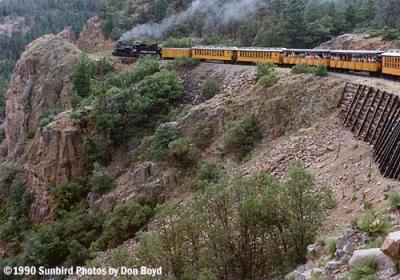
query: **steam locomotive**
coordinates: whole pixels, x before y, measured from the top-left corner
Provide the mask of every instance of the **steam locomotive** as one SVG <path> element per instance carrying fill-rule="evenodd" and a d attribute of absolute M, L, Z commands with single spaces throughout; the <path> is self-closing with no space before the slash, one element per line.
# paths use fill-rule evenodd
<path fill-rule="evenodd" d="M 137 41 L 131 44 L 120 42 L 118 42 L 114 49 L 112 53 L 115 56 L 127 58 L 138 58 L 147 55 L 160 56 L 161 58 L 161 49 L 157 44 L 153 44 L 149 45 L 144 43 L 140 41 Z"/>

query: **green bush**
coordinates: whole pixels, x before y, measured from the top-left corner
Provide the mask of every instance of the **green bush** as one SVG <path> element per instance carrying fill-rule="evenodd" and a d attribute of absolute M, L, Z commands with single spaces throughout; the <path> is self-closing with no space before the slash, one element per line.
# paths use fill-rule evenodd
<path fill-rule="evenodd" d="M 208 147 L 212 141 L 214 137 L 214 131 L 211 122 L 203 121 L 198 121 L 194 128 L 193 142 L 201 149 L 204 149 Z"/>
<path fill-rule="evenodd" d="M 73 91 L 75 92 L 76 96 L 81 98 L 85 98 L 91 95 L 91 79 L 94 72 L 94 64 L 86 54 L 83 54 L 80 59 L 80 60 L 74 69 L 71 77 L 73 86 Z"/>
<path fill-rule="evenodd" d="M 198 158 L 198 154 L 194 144 L 190 140 L 186 138 L 178 138 L 168 144 L 168 149 L 167 156 L 169 163 L 182 169 L 186 169 L 191 167 L 196 164 Z"/>
<path fill-rule="evenodd" d="M 388 229 L 388 223 L 383 219 L 385 218 L 376 216 L 373 212 L 370 211 L 366 213 L 357 221 L 356 228 L 361 231 L 369 233 L 372 236 L 377 236 L 384 235 L 387 233 Z"/>
<path fill-rule="evenodd" d="M 326 252 L 330 257 L 334 257 L 335 256 L 336 248 L 336 243 L 335 239 L 327 239 L 325 243 Z"/>
<path fill-rule="evenodd" d="M 59 219 L 41 227 L 30 233 L 28 238 L 22 245 L 23 249 L 20 260 L 21 264 L 38 266 L 42 265 L 51 267 L 59 265 L 72 266 L 83 265 L 90 256 L 90 248 L 102 233 L 103 215 L 99 213 L 95 213 L 87 212 L 83 206 L 72 212 L 66 212 L 64 216 Z"/>
<path fill-rule="evenodd" d="M 140 104 L 139 108 L 145 107 L 149 111 L 158 113 L 162 113 L 169 110 L 170 102 L 177 99 L 182 97 L 183 92 L 183 88 L 182 81 L 177 77 L 175 73 L 166 70 L 162 70 L 162 71 L 153 75 L 149 76 L 142 80 L 139 84 L 139 92 L 142 98 L 138 101 Z"/>
<path fill-rule="evenodd" d="M 294 74 L 312 73 L 314 73 L 314 69 L 308 65 L 306 64 L 297 64 L 299 65 L 295 65 L 292 69 L 291 72 Z"/>
<path fill-rule="evenodd" d="M 76 204 L 85 199 L 90 190 L 84 184 L 84 182 L 80 182 L 78 179 L 67 184 L 60 186 L 56 187 L 53 194 L 57 205 L 57 210 L 62 211 L 70 211 Z"/>
<path fill-rule="evenodd" d="M 204 162 L 202 163 L 200 163 L 198 167 L 197 176 L 200 181 L 211 182 L 218 182 L 221 176 L 221 173 L 215 165 L 210 163 Z"/>
<path fill-rule="evenodd" d="M 265 173 L 260 173 L 244 176 L 224 178 L 217 182 L 208 183 L 202 192 L 198 192 L 190 203 L 183 205 L 165 205 L 155 220 L 154 231 L 139 235 L 139 246 L 135 253 L 139 262 L 156 267 L 162 266 L 164 277 L 174 279 L 242 279 L 241 275 L 246 275 L 246 279 L 258 279 L 279 272 L 286 273 L 306 260 L 306 248 L 315 238 L 327 212 L 323 205 L 328 205 L 329 193 L 321 193 L 312 176 L 301 167 L 297 165 L 291 168 L 286 182 L 280 182 Z"/>
<path fill-rule="evenodd" d="M 350 271 L 350 280 L 376 280 L 376 269 L 372 259 L 364 264 L 361 264 L 352 268 Z"/>
<path fill-rule="evenodd" d="M 196 58 L 190 57 L 178 57 L 172 61 L 168 63 L 167 67 L 170 69 L 174 70 L 178 70 L 190 68 L 193 68 L 199 65 L 200 64 L 200 60 Z"/>
<path fill-rule="evenodd" d="M 202 88 L 202 97 L 206 100 L 210 99 L 220 92 L 220 86 L 218 80 L 217 80 L 214 78 L 208 78 L 205 82 Z"/>
<path fill-rule="evenodd" d="M 257 70 L 257 81 L 258 81 L 264 76 L 268 76 L 272 74 L 275 74 L 275 70 L 276 66 L 272 63 L 271 62 L 263 63 L 265 62 L 260 62 L 256 64 Z"/>
<path fill-rule="evenodd" d="M 322 77 L 324 77 L 328 75 L 327 69 L 325 65 L 320 65 L 314 69 L 316 70 L 314 71 L 315 75 Z"/>
<path fill-rule="evenodd" d="M 258 79 L 257 85 L 264 87 L 270 87 L 274 85 L 279 81 L 279 77 L 274 73 L 271 74 L 262 76 L 259 80 Z"/>
<path fill-rule="evenodd" d="M 389 202 L 390 206 L 398 208 L 400 208 L 400 194 L 396 193 L 390 193 L 389 196 Z"/>
<path fill-rule="evenodd" d="M 114 69 L 113 63 L 111 61 L 108 57 L 104 56 L 103 56 L 95 63 L 94 68 L 94 73 L 97 75 L 104 75 L 108 73 Z"/>
<path fill-rule="evenodd" d="M 91 178 L 90 179 L 89 184 L 91 187 L 91 191 L 99 195 L 102 195 L 108 192 L 115 187 L 116 184 L 114 179 L 105 168 L 101 166 L 97 163 L 95 163 Z"/>
<path fill-rule="evenodd" d="M 154 214 L 155 201 L 147 197 L 142 197 L 135 200 L 118 205 L 107 217 L 104 223 L 104 230 L 96 245 L 97 249 L 106 250 L 104 249 L 114 248 L 130 238 L 134 237 L 136 232 L 138 232 L 148 221 Z"/>
<path fill-rule="evenodd" d="M 173 73 L 163 69 L 162 71 L 146 77 L 139 83 L 137 89 L 112 89 L 113 95 L 106 94 L 102 94 L 97 97 L 94 106 L 94 114 L 96 117 L 98 128 L 106 135 L 107 135 L 114 145 L 121 145 L 136 134 L 143 134 L 150 129 L 164 116 L 169 113 L 173 103 L 181 97 L 183 93 L 183 88 L 182 81 Z"/>
<path fill-rule="evenodd" d="M 256 145 L 261 139 L 262 136 L 259 130 L 259 126 L 256 114 L 251 114 L 251 115 L 241 120 L 235 121 L 230 123 L 224 139 L 224 143 L 225 145 L 224 149 L 226 153 L 235 153 L 241 161 L 247 154 L 251 152 Z"/>
<path fill-rule="evenodd" d="M 17 176 L 20 171 L 20 168 L 14 163 L 12 162 L 2 166 L 0 169 L 0 194 L 4 189 L 8 189 L 13 181 Z"/>
<path fill-rule="evenodd" d="M 39 118 L 38 122 L 38 126 L 41 128 L 43 128 L 49 124 L 54 120 L 53 114 L 49 111 L 46 111 L 42 113 L 42 114 Z"/>
<path fill-rule="evenodd" d="M 159 59 L 156 58 L 151 56 L 146 56 L 139 59 L 135 68 L 129 79 L 128 85 L 129 84 L 133 82 L 138 82 L 142 81 L 145 77 L 150 76 L 160 71 L 160 63 Z"/>
<path fill-rule="evenodd" d="M 160 160 L 165 158 L 168 147 L 169 144 L 180 137 L 180 133 L 173 124 L 169 123 L 164 123 L 159 125 L 151 139 L 151 143 L 149 149 L 149 155 L 151 159 Z"/>

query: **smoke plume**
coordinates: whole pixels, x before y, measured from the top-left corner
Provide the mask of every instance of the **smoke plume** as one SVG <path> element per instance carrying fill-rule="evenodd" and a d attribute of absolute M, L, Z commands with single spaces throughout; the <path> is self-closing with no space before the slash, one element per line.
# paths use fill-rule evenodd
<path fill-rule="evenodd" d="M 188 20 L 196 14 L 199 13 L 205 14 L 206 18 L 206 21 L 216 21 L 222 24 L 227 24 L 233 21 L 239 21 L 254 13 L 259 6 L 262 0 L 233 0 L 230 2 L 224 4 L 220 4 L 220 0 L 195 0 L 188 9 L 176 15 L 164 19 L 159 23 L 149 23 L 140 25 L 127 32 L 122 35 L 121 40 L 128 40 L 134 38 L 160 38 L 162 37 L 175 26 Z"/>

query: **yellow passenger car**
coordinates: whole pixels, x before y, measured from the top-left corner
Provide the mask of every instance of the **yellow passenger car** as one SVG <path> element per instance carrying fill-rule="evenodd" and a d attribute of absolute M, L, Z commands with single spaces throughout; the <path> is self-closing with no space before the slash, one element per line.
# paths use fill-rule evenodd
<path fill-rule="evenodd" d="M 313 49 L 286 49 L 283 51 L 282 58 L 283 64 L 288 65 L 306 64 L 310 66 L 315 66 L 324 65 L 329 68 L 329 62 L 330 58 L 329 54 L 329 50 Z"/>
<path fill-rule="evenodd" d="M 192 56 L 193 58 L 197 58 L 201 60 L 207 60 L 228 61 L 235 61 L 236 59 L 237 48 L 233 47 L 196 47 L 192 48 Z"/>
<path fill-rule="evenodd" d="M 400 50 L 394 50 L 382 54 L 382 73 L 391 75 L 398 76 L 400 77 Z"/>
<path fill-rule="evenodd" d="M 165 59 L 174 59 L 178 57 L 191 57 L 192 55 L 192 50 L 189 48 L 162 48 L 162 58 Z"/>
<path fill-rule="evenodd" d="M 283 49 L 269 48 L 239 48 L 237 51 L 237 58 L 236 58 L 238 62 L 248 62 L 252 63 L 263 62 L 270 62 L 276 64 L 282 64 L 282 55 Z"/>
<path fill-rule="evenodd" d="M 381 57 L 382 51 L 360 50 L 331 50 L 330 68 L 335 69 L 339 69 L 355 71 L 361 71 L 373 73 L 380 73 L 382 70 L 382 64 Z"/>

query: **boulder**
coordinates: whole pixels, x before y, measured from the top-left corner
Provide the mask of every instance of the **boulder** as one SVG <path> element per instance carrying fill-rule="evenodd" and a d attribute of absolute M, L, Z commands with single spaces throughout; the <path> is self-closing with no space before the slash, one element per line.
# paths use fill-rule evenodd
<path fill-rule="evenodd" d="M 342 264 L 340 261 L 330 261 L 326 263 L 325 268 L 328 270 L 332 271 L 336 270 L 340 268 Z"/>
<path fill-rule="evenodd" d="M 389 233 L 384 242 L 381 248 L 382 251 L 387 255 L 394 259 L 399 260 L 400 260 L 400 231 L 396 231 L 396 232 Z"/>
<path fill-rule="evenodd" d="M 356 250 L 351 258 L 349 262 L 349 266 L 350 268 L 365 264 L 366 263 L 370 261 L 372 261 L 376 266 L 378 271 L 389 270 L 396 269 L 396 265 L 393 260 L 382 252 L 380 248 L 374 248 L 372 249 Z"/>

